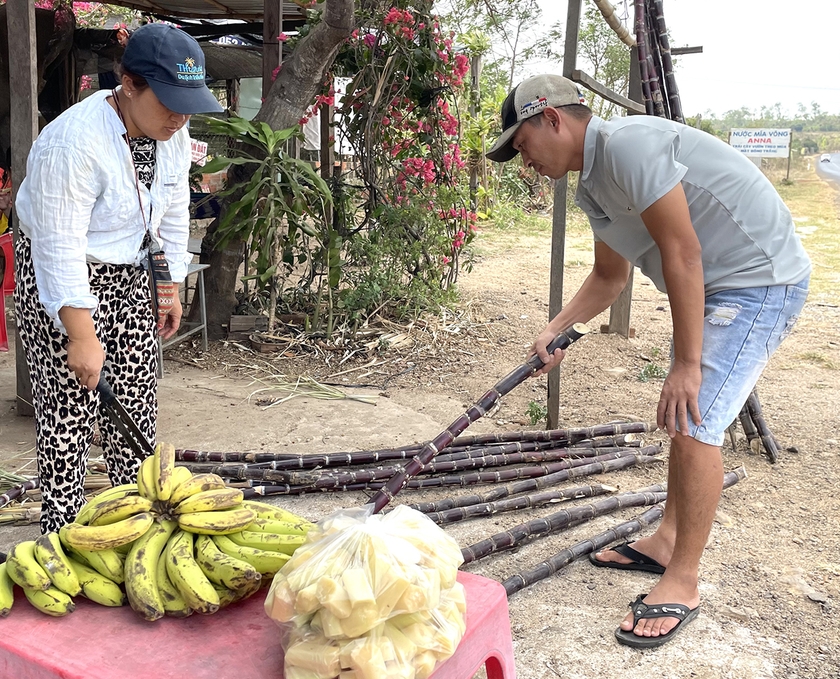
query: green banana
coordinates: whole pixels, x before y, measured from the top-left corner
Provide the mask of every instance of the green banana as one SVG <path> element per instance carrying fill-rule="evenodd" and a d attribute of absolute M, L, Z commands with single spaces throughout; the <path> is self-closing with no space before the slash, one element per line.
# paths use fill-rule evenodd
<path fill-rule="evenodd" d="M 238 601 L 248 598 L 260 590 L 260 580 L 252 580 L 250 583 L 239 589 L 233 590 L 223 586 L 215 584 L 213 585 L 220 599 L 220 609 Z"/>
<path fill-rule="evenodd" d="M 0 618 L 4 618 L 8 616 L 13 605 L 14 601 L 14 581 L 8 576 L 7 569 L 8 567 L 6 561 L 0 564 Z"/>
<path fill-rule="evenodd" d="M 34 607 L 50 616 L 59 617 L 69 614 L 75 610 L 75 604 L 71 598 L 65 593 L 55 587 L 52 586 L 45 590 L 39 590 L 23 587 L 25 596 Z"/>
<path fill-rule="evenodd" d="M 123 520 L 140 513 L 152 511 L 153 502 L 139 495 L 129 495 L 121 498 L 117 498 L 104 502 L 93 512 L 88 521 L 88 525 L 93 526 L 98 526 L 109 525 Z"/>
<path fill-rule="evenodd" d="M 86 526 L 91 516 L 103 502 L 138 493 L 137 484 L 131 483 L 112 487 L 103 491 L 86 503 L 79 512 L 76 517 L 75 522 Z"/>
<path fill-rule="evenodd" d="M 92 601 L 101 605 L 112 607 L 117 607 L 125 605 L 125 595 L 117 583 L 77 560 L 70 558 L 71 565 L 80 583 L 83 596 Z"/>
<path fill-rule="evenodd" d="M 47 573 L 53 585 L 70 596 L 77 596 L 81 590 L 81 586 L 75 573 L 72 568 L 68 557 L 62 548 L 58 534 L 54 532 L 49 532 L 36 539 L 34 549 L 34 556 Z"/>
<path fill-rule="evenodd" d="M 175 449 L 173 445 L 168 443 L 158 443 L 155 448 L 153 459 L 154 459 L 153 469 L 157 499 L 164 501 L 170 500 L 172 489 L 172 476 L 175 465 Z"/>
<path fill-rule="evenodd" d="M 267 503 L 251 500 L 244 500 L 243 505 L 253 510 L 258 518 L 273 521 L 289 522 L 295 524 L 306 523 L 310 523 L 304 518 L 278 506 Z"/>
<path fill-rule="evenodd" d="M 293 535 L 305 535 L 314 527 L 314 523 L 304 520 L 297 522 L 283 521 L 267 519 L 258 517 L 255 521 L 244 529 L 248 531 Z"/>
<path fill-rule="evenodd" d="M 154 522 L 145 534 L 134 542 L 125 562 L 125 587 L 130 607 L 149 621 L 155 621 L 165 615 L 164 605 L 156 582 L 157 564 L 169 538 L 178 525 L 173 521 Z"/>
<path fill-rule="evenodd" d="M 193 533 L 216 535 L 240 531 L 246 526 L 253 522 L 254 514 L 251 509 L 239 508 L 226 510 L 194 512 L 178 515 L 178 522 L 181 529 Z"/>
<path fill-rule="evenodd" d="M 238 488 L 225 488 L 199 492 L 185 499 L 173 508 L 172 512 L 176 515 L 199 512 L 223 510 L 238 507 L 243 499 L 243 491 Z"/>
<path fill-rule="evenodd" d="M 216 474 L 205 473 L 203 474 L 196 474 L 187 479 L 176 487 L 170 496 L 169 501 L 173 506 L 177 505 L 185 499 L 197 493 L 209 490 L 224 488 L 226 487 L 224 480 Z"/>
<path fill-rule="evenodd" d="M 154 476 L 154 465 L 155 463 L 154 456 L 149 456 L 143 460 L 139 467 L 137 479 L 138 492 L 143 497 L 153 502 L 157 499 L 156 483 Z"/>
<path fill-rule="evenodd" d="M 225 535 L 214 535 L 212 539 L 221 551 L 230 556 L 249 563 L 263 576 L 272 576 L 283 567 L 291 556 L 277 552 L 269 551 L 238 545 Z"/>
<path fill-rule="evenodd" d="M 60 535 L 63 543 L 79 549 L 98 551 L 113 548 L 133 541 L 145 534 L 155 520 L 150 512 L 143 512 L 118 522 L 101 526 L 83 526 L 75 523 L 67 524 L 60 529 Z"/>
<path fill-rule="evenodd" d="M 7 557 L 7 573 L 14 582 L 22 587 L 38 590 L 46 590 L 53 585 L 48 574 L 37 561 L 34 554 L 35 540 L 21 542 L 11 548 Z"/>
<path fill-rule="evenodd" d="M 230 556 L 222 552 L 208 535 L 196 535 L 195 540 L 195 559 L 209 580 L 215 584 L 236 591 L 248 586 L 254 581 L 260 581 L 261 575 L 248 563 Z"/>
<path fill-rule="evenodd" d="M 227 536 L 238 545 L 258 549 L 279 552 L 290 555 L 306 540 L 306 535 L 277 534 L 265 532 L 257 532 L 245 530 L 237 533 L 232 533 Z"/>
<path fill-rule="evenodd" d="M 156 571 L 156 582 L 166 615 L 173 617 L 187 617 L 191 615 L 193 611 L 186 603 L 178 590 L 172 582 L 168 575 L 166 563 L 166 547 L 158 560 Z"/>
<path fill-rule="evenodd" d="M 204 614 L 210 614 L 217 611 L 220 603 L 218 595 L 193 556 L 193 534 L 183 531 L 177 531 L 170 539 L 167 544 L 166 561 L 167 572 L 171 580 L 189 607 L 197 612 Z"/>

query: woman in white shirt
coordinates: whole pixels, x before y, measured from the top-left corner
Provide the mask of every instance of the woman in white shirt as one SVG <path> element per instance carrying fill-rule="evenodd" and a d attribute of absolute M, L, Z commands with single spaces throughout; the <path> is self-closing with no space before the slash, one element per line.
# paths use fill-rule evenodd
<path fill-rule="evenodd" d="M 29 154 L 26 177 L 15 201 L 22 234 L 16 244 L 16 307 L 18 324 L 32 380 L 36 424 L 38 468 L 43 496 L 41 531 L 54 531 L 74 519 L 83 502 L 83 478 L 94 427 L 98 427 L 112 484 L 134 482 L 139 463 L 110 420 L 99 415 L 99 399 L 94 390 L 102 373 L 149 441 L 155 440 L 157 337 L 167 338 L 177 331 L 182 313 L 176 287 L 185 278 L 188 261 L 190 144 L 186 124 L 192 113 L 221 111 L 221 107 L 205 85 L 204 56 L 197 42 L 185 33 L 166 24 L 149 24 L 136 30 L 127 43 L 122 62 L 121 88 L 98 92 L 66 111 L 44 129 Z M 155 319 L 148 271 L 144 267 L 149 251 L 164 253 L 174 285 L 163 286 Z"/>

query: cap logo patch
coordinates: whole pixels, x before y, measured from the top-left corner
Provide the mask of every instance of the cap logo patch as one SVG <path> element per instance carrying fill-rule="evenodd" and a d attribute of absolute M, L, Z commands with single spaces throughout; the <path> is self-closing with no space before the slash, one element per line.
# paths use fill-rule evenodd
<path fill-rule="evenodd" d="M 542 97 L 524 104 L 520 108 L 520 117 L 533 115 L 535 112 L 548 106 L 546 97 Z"/>
<path fill-rule="evenodd" d="M 177 76 L 179 80 L 192 81 L 197 80 L 204 81 L 204 70 L 202 66 L 196 64 L 195 58 L 190 57 L 186 57 L 183 63 L 178 63 L 176 64 L 178 72 Z"/>

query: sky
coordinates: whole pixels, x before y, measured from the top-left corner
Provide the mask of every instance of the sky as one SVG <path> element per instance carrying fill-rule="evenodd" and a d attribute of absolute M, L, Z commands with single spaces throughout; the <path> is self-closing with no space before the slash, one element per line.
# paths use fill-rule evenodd
<path fill-rule="evenodd" d="M 716 114 L 743 107 L 756 111 L 762 107 L 780 103 L 783 111 L 794 114 L 800 102 L 810 109 L 812 102 L 817 102 L 824 112 L 840 114 L 840 0 L 664 0 L 664 15 L 674 46 L 703 46 L 704 53 L 680 56 L 675 76 L 686 116 L 710 111 Z M 566 0 L 539 0 L 547 25 L 566 18 L 567 4 Z M 612 0 L 622 16 L 626 0 Z M 632 9 L 632 0 L 627 0 L 626 4 Z"/>

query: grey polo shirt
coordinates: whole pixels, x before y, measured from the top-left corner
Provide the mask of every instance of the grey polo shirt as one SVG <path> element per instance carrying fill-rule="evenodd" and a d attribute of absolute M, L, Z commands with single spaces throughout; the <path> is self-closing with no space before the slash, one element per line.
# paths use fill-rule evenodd
<path fill-rule="evenodd" d="M 692 222 L 702 248 L 705 291 L 707 295 L 721 290 L 800 283 L 810 272 L 810 261 L 795 232 L 790 212 L 770 182 L 752 162 L 725 143 L 703 131 L 653 116 L 633 116 L 606 121 L 594 116 L 586 129 L 583 164 L 575 201 L 587 215 L 596 238 L 640 268 L 662 292 L 666 292 L 659 250 L 639 215 L 681 182 L 687 198 Z"/>

